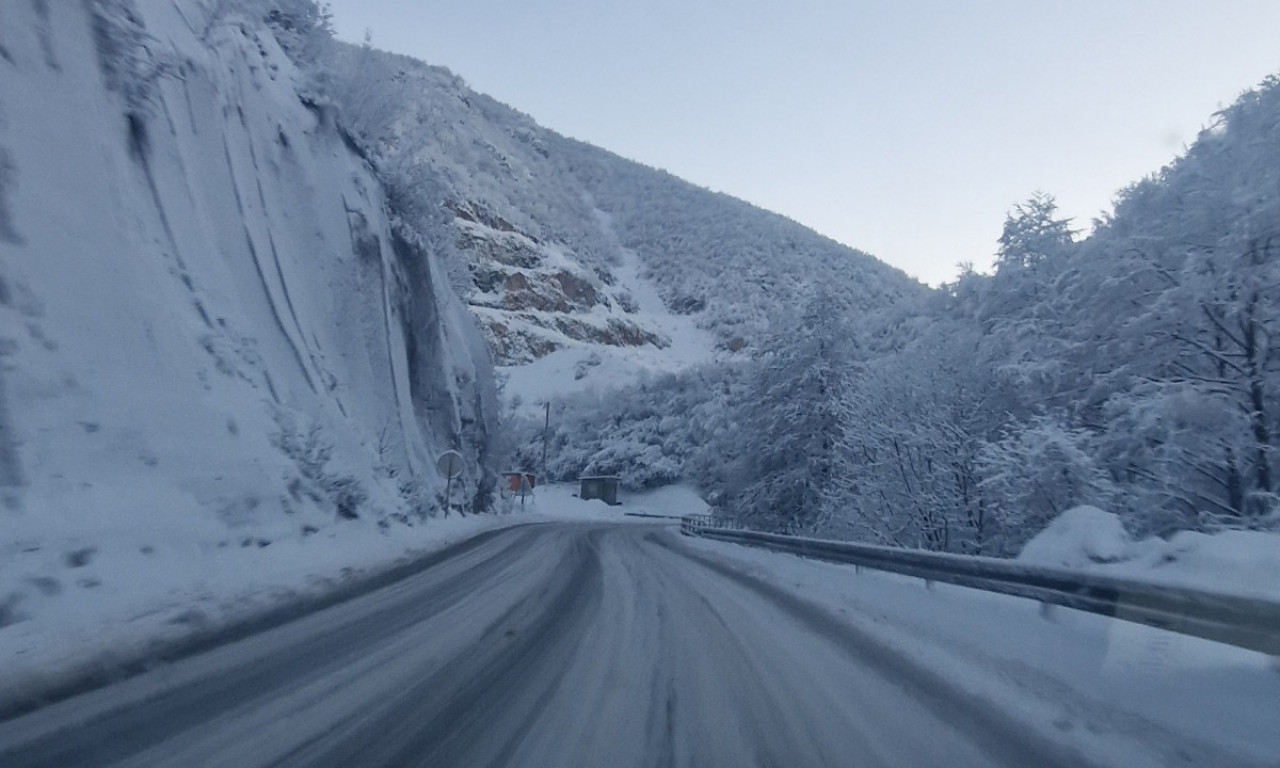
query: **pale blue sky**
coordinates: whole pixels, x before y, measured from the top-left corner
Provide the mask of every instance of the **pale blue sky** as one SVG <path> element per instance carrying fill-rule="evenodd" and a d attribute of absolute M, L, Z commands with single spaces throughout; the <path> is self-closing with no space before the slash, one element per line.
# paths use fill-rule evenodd
<path fill-rule="evenodd" d="M 527 0 L 517 3 L 492 0 L 330 0 L 339 37 L 358 42 L 369 28 L 375 46 L 448 67 L 477 89 L 531 115 L 542 125 L 786 215 L 934 284 L 952 278 L 960 261 L 989 265 L 1006 211 L 1039 188 L 1056 195 L 1062 209 L 1084 227 L 1106 207 L 1116 189 L 1166 164 L 1218 109 L 1280 67 L 1280 0 L 882 0 L 774 0 Z"/>

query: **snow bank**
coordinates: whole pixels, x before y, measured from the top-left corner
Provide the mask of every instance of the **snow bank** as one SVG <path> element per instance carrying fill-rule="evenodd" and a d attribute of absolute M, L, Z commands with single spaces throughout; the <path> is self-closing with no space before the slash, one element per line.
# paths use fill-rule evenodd
<path fill-rule="evenodd" d="M 1118 516 L 1092 506 L 1080 506 L 1069 510 L 1058 516 L 1042 532 L 1026 543 L 1018 559 L 1039 564 L 1076 569 L 1131 559 L 1135 555 L 1134 547 Z"/>
<path fill-rule="evenodd" d="M 1027 563 L 1089 571 L 1220 592 L 1280 600 L 1280 534 L 1249 531 L 1226 531 L 1212 535 L 1194 532 L 1179 532 L 1167 540 L 1152 538 L 1135 541 L 1125 532 L 1118 516 L 1093 507 L 1083 506 L 1066 511 L 1025 545 L 1017 559 Z"/>

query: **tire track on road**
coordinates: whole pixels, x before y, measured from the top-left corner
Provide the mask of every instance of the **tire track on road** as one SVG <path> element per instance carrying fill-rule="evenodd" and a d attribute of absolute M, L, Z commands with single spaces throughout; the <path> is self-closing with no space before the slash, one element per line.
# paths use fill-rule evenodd
<path fill-rule="evenodd" d="M 565 651 L 598 607 L 601 597 L 600 561 L 594 540 L 573 539 L 571 534 L 556 533 L 562 541 L 553 552 L 564 549 L 563 566 L 552 571 L 552 580 L 537 586 L 529 598 L 517 602 L 481 634 L 481 641 L 465 656 L 407 687 L 355 726 L 315 741 L 275 764 L 278 768 L 310 767 L 387 766 L 504 765 L 556 688 L 562 667 L 569 662 Z"/>

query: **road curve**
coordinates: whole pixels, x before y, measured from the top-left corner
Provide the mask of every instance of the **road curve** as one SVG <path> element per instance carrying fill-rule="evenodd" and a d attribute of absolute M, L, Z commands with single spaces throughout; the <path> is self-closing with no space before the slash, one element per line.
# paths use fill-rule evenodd
<path fill-rule="evenodd" d="M 0 764 L 8 768 L 96 766 L 314 766 L 340 768 L 356 766 L 636 766 L 1076 766 L 1087 762 L 1062 746 L 1019 730 L 963 692 L 860 634 L 856 618 L 837 618 L 685 544 L 677 533 L 661 526 L 564 524 L 523 526 L 484 536 L 418 575 L 274 629 L 0 724 Z"/>

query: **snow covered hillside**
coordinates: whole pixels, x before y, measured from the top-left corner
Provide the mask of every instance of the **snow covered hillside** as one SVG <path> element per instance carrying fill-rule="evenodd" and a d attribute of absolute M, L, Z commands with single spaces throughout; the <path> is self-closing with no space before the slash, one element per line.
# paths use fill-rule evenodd
<path fill-rule="evenodd" d="M 639 371 L 674 372 L 736 352 L 758 350 L 764 336 L 816 286 L 825 286 L 851 315 L 860 316 L 926 289 L 901 273 L 866 254 L 841 245 L 787 219 L 542 128 L 533 119 L 472 90 L 445 69 L 372 48 L 334 43 L 325 62 L 336 75 L 330 89 L 343 111 L 340 118 L 388 178 L 398 198 L 405 198 L 424 237 L 452 256 L 455 282 L 486 331 L 496 359 L 510 377 L 507 392 L 531 401 L 596 385 L 634 382 Z"/>
<path fill-rule="evenodd" d="M 130 573 L 143 578 L 147 556 L 197 558 L 221 547 L 257 547 L 360 528 L 394 527 L 438 510 L 444 490 L 432 462 L 445 447 L 463 451 L 469 468 L 453 502 L 460 506 L 484 501 L 482 460 L 496 410 L 491 368 L 482 337 L 425 245 L 397 226 L 372 170 L 344 142 L 327 109 L 299 98 L 303 80 L 271 31 L 246 4 L 158 0 L 90 0 L 84 3 L 5 3 L 0 9 L 0 497 L 0 626 L 22 619 L 34 602 L 70 589 L 117 589 L 90 574 L 94 564 L 117 555 L 140 559 Z"/>

